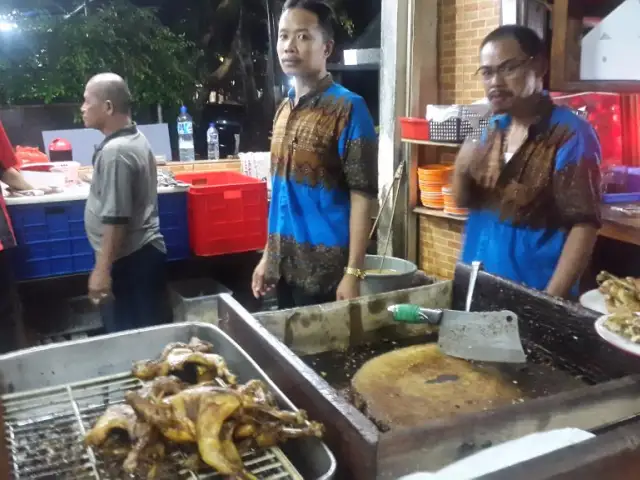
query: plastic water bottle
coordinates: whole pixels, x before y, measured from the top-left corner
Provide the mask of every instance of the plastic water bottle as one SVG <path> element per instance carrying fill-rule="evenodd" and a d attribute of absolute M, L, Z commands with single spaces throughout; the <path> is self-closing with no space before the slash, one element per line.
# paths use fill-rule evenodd
<path fill-rule="evenodd" d="M 195 161 L 193 133 L 193 122 L 192 117 L 188 114 L 186 106 L 182 106 L 177 121 L 179 152 L 180 161 L 185 162 Z"/>
<path fill-rule="evenodd" d="M 220 155 L 219 150 L 219 135 L 214 123 L 210 123 L 209 127 L 207 131 L 207 142 L 208 160 L 219 160 Z"/>

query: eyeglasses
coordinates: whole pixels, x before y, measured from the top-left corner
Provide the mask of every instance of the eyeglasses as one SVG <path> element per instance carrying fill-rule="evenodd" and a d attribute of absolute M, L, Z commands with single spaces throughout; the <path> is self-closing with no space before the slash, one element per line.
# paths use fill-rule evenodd
<path fill-rule="evenodd" d="M 505 79 L 510 79 L 517 75 L 518 71 L 528 64 L 534 58 L 530 57 L 526 59 L 510 59 L 494 67 L 490 66 L 482 66 L 476 71 L 475 75 L 481 78 L 484 82 L 488 82 L 496 75 L 498 75 Z"/>

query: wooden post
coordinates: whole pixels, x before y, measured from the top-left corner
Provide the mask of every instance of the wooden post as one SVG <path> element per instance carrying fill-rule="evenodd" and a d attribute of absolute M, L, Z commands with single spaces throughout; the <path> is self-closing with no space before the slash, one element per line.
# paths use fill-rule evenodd
<path fill-rule="evenodd" d="M 407 160 L 405 179 L 397 199 L 397 204 L 393 225 L 390 225 L 393 205 L 390 201 L 382 211 L 378 235 L 378 251 L 382 255 L 387 235 L 390 230 L 392 250 L 385 253 L 406 258 L 413 261 L 417 260 L 417 219 L 412 210 L 417 203 L 417 172 L 418 158 L 416 153 L 401 145 L 398 117 L 407 116 L 424 117 L 427 103 L 436 103 L 438 95 L 438 56 L 437 52 L 438 38 L 438 0 L 382 0 L 382 60 L 380 84 L 380 138 L 378 163 L 380 200 L 392 185 L 394 172 L 400 162 Z"/>
<path fill-rule="evenodd" d="M 378 165 L 378 181 L 380 206 L 389 189 L 392 188 L 395 171 L 401 159 L 400 152 L 400 130 L 398 118 L 405 115 L 407 89 L 406 82 L 407 60 L 407 34 L 409 5 L 412 0 L 382 0 L 381 15 L 381 41 L 380 96 L 380 123 Z M 398 243 L 404 244 L 404 225 L 398 228 L 391 224 L 392 215 L 397 223 L 404 218 L 407 208 L 406 195 L 400 195 L 398 199 L 391 198 L 384 207 L 380 209 L 380 219 L 378 227 L 378 253 L 404 257 L 406 252 L 397 250 Z M 388 234 L 392 236 L 389 244 L 393 246 L 388 252 L 384 252 Z M 397 203 L 395 216 L 392 212 L 394 199 Z"/>
<path fill-rule="evenodd" d="M 407 104 L 407 115 L 414 117 L 424 118 L 426 114 L 426 104 L 438 104 L 439 89 L 438 42 L 438 0 L 414 0 L 409 17 L 410 21 L 407 81 L 409 92 Z M 408 210 L 404 219 L 407 234 L 407 259 L 418 262 L 418 217 L 413 212 L 413 208 L 418 205 L 418 183 L 417 172 L 420 155 L 420 148 L 404 146 L 403 151 L 403 157 L 408 159 Z"/>

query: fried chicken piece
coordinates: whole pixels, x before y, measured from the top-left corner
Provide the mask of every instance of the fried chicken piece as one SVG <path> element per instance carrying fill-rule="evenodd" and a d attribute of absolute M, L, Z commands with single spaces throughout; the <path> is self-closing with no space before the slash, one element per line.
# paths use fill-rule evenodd
<path fill-rule="evenodd" d="M 275 398 L 265 383 L 261 380 L 254 379 L 242 385 L 238 386 L 237 391 L 245 398 L 251 397 L 254 404 L 272 407 L 276 406 Z"/>
<path fill-rule="evenodd" d="M 245 384 L 237 387 L 237 392 L 242 396 L 244 409 L 251 410 L 251 414 L 258 423 L 262 422 L 278 420 L 284 423 L 291 424 L 298 426 L 305 425 L 308 419 L 305 410 L 291 411 L 284 411 L 277 408 L 275 398 L 263 381 L 259 380 L 251 380 Z"/>
<path fill-rule="evenodd" d="M 213 353 L 213 345 L 207 342 L 203 341 L 196 337 L 192 337 L 189 343 L 179 342 L 173 342 L 166 345 L 161 354 L 159 360 L 150 360 L 135 362 L 133 369 L 133 375 L 143 380 L 151 380 L 151 379 L 161 375 L 155 371 L 159 369 L 156 365 L 166 361 L 172 351 L 176 350 L 196 352 L 201 353 Z M 168 369 L 163 376 L 169 374 Z"/>
<path fill-rule="evenodd" d="M 160 376 L 146 383 L 139 391 L 142 396 L 146 398 L 150 398 L 161 399 L 167 396 L 175 395 L 189 386 L 187 383 L 174 376 Z"/>
<path fill-rule="evenodd" d="M 317 422 L 308 422 L 308 424 L 302 427 L 294 428 L 287 426 L 277 422 L 271 422 L 260 426 L 257 434 L 254 438 L 256 448 L 266 448 L 276 446 L 292 439 L 307 437 L 314 437 L 321 438 L 324 433 L 324 429 L 323 425 Z"/>
<path fill-rule="evenodd" d="M 219 472 L 225 474 L 241 474 L 245 469 L 240 455 L 233 441 L 233 431 L 236 425 L 231 421 L 229 425 L 225 425 L 225 421 L 235 413 L 241 406 L 241 401 L 238 396 L 227 393 L 203 396 L 197 423 L 198 445 L 200 455 L 204 462 L 213 467 Z"/>
<path fill-rule="evenodd" d="M 136 377 L 142 380 L 150 380 L 157 377 L 169 375 L 171 373 L 183 371 L 188 365 L 192 365 L 196 367 L 197 379 L 197 383 L 201 383 L 213 380 L 218 377 L 227 383 L 233 385 L 237 383 L 237 379 L 229 370 L 223 357 L 213 353 L 204 353 L 200 351 L 194 351 L 188 347 L 177 346 L 163 353 L 163 357 L 159 360 L 148 360 L 135 363 L 132 370 L 132 374 Z"/>
<path fill-rule="evenodd" d="M 638 280 L 630 277 L 623 279 L 603 271 L 597 277 L 597 281 L 599 285 L 599 290 L 605 297 L 607 308 L 610 313 L 631 312 L 640 311 L 640 293 Z"/>
<path fill-rule="evenodd" d="M 97 447 L 105 443 L 108 437 L 116 430 L 125 431 L 131 439 L 134 437 L 137 418 L 134 410 L 129 405 L 111 405 L 97 421 L 95 425 L 87 434 L 85 438 L 85 442 L 88 446 Z"/>
<path fill-rule="evenodd" d="M 235 429 L 234 436 L 239 453 L 244 453 L 253 450 L 274 447 L 292 439 L 314 436 L 321 439 L 325 431 L 323 425 L 317 422 L 308 422 L 308 424 L 302 427 L 292 427 L 281 424 L 277 422 L 271 422 L 264 424 L 245 424 Z"/>
<path fill-rule="evenodd" d="M 307 414 L 304 410 L 292 411 L 286 411 L 271 407 L 266 408 L 261 405 L 251 405 L 250 408 L 259 413 L 261 417 L 270 417 L 271 420 L 278 420 L 279 422 L 296 426 L 306 425 L 308 420 Z"/>
<path fill-rule="evenodd" d="M 164 456 L 164 446 L 161 442 L 157 431 L 149 424 L 139 421 L 133 408 L 128 405 L 113 405 L 108 408 L 85 437 L 85 444 L 90 447 L 99 448 L 106 446 L 108 439 L 114 434 L 123 432 L 127 434 L 131 446 L 123 465 L 125 471 L 132 474 L 137 471 L 141 458 L 147 462 L 160 458 Z"/>
<path fill-rule="evenodd" d="M 236 427 L 235 422 L 229 421 L 223 425 L 221 433 L 222 450 L 225 456 L 229 458 L 234 459 L 234 463 L 238 463 L 242 464 L 242 459 L 234 441 L 233 433 Z M 210 468 L 203 460 L 197 451 L 187 455 L 180 461 L 180 465 L 185 469 L 191 472 L 196 473 L 203 471 Z M 244 470 L 228 478 L 232 478 L 236 480 L 257 480 L 257 478 L 248 471 Z"/>
<path fill-rule="evenodd" d="M 127 392 L 126 400 L 140 417 L 160 431 L 167 440 L 181 444 L 197 444 L 200 456 L 205 463 L 223 474 L 248 475 L 243 469 L 241 458 L 235 440 L 239 441 L 244 451 L 249 448 L 260 448 L 274 446 L 289 439 L 307 436 L 322 437 L 323 429 L 321 424 L 309 422 L 304 411 L 288 412 L 271 405 L 272 401 L 263 382 L 254 381 L 234 389 L 209 385 L 201 385 L 190 387 L 164 399 L 145 398 L 137 392 Z M 256 399 L 251 393 L 258 394 Z"/>
<path fill-rule="evenodd" d="M 197 443 L 201 458 L 208 465 L 214 468 L 220 473 L 228 475 L 238 475 L 243 473 L 243 464 L 233 442 L 233 428 L 225 427 L 225 423 L 242 405 L 242 397 L 232 390 L 213 386 L 196 386 L 158 402 L 142 397 L 138 392 L 128 392 L 125 399 L 144 420 L 158 429 L 168 440 L 178 443 Z"/>
<path fill-rule="evenodd" d="M 181 342 L 175 342 L 167 344 L 163 350 L 161 355 L 160 360 L 166 360 L 167 356 L 173 349 L 177 348 L 188 349 L 194 352 L 207 353 L 213 353 L 213 345 L 208 342 L 203 341 L 196 337 L 192 337 L 188 344 Z"/>
<path fill-rule="evenodd" d="M 255 437 L 258 433 L 258 422 L 251 419 L 244 419 L 244 421 L 235 426 L 234 433 L 234 438 L 237 440 L 242 440 L 249 439 Z"/>
<path fill-rule="evenodd" d="M 187 452 L 184 448 L 181 452 L 181 457 L 178 462 L 181 467 L 189 471 L 196 473 L 200 472 L 209 468 L 207 464 L 203 462 L 197 450 L 197 445 L 195 450 Z"/>
<path fill-rule="evenodd" d="M 167 403 L 163 403 L 168 399 L 157 401 L 152 398 L 146 398 L 139 393 L 134 391 L 130 391 L 125 394 L 125 400 L 145 422 L 152 425 L 160 431 L 163 436 L 169 440 L 179 444 L 187 444 L 196 442 L 196 438 L 195 423 L 187 417 L 183 419 L 184 415 L 182 410 L 174 411 L 173 406 Z"/>

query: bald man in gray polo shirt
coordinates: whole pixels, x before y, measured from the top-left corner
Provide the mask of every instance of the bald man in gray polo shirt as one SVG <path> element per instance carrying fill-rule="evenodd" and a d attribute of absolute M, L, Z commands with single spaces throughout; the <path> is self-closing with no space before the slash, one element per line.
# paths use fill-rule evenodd
<path fill-rule="evenodd" d="M 165 270 L 166 248 L 160 231 L 157 203 L 157 173 L 155 159 L 147 140 L 132 121 L 130 112 L 131 96 L 125 81 L 115 74 L 100 74 L 91 79 L 86 86 L 82 111 L 85 127 L 99 129 L 106 137 L 97 148 L 93 160 L 94 169 L 90 191 L 85 210 L 85 226 L 89 240 L 96 252 L 96 265 L 89 279 L 89 297 L 97 304 L 102 305 L 105 328 L 109 333 L 152 325 L 166 321 L 166 283 Z"/>

